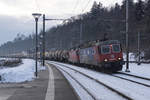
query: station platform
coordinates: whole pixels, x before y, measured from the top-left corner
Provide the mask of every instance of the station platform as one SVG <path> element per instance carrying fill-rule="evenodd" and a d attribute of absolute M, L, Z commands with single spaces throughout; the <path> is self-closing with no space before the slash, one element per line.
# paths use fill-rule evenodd
<path fill-rule="evenodd" d="M 77 95 L 74 91 L 73 89 L 63 75 L 52 65 L 47 63 L 46 66 L 46 70 L 45 70 L 38 72 L 38 78 L 30 82 L 17 83 L 9 84 L 11 83 L 0 84 L 0 100 L 79 100 L 78 96 Z"/>

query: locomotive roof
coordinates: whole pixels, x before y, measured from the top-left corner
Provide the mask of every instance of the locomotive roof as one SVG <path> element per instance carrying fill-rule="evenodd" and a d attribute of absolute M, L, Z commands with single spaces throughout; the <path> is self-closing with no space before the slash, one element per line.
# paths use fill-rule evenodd
<path fill-rule="evenodd" d="M 96 45 L 106 45 L 115 44 L 119 44 L 121 43 L 117 40 L 108 40 L 104 41 L 91 41 L 85 44 L 80 45 L 78 48 L 85 48 Z"/>
<path fill-rule="evenodd" d="M 97 42 L 96 45 L 106 45 L 115 44 L 119 44 L 121 43 L 117 40 L 109 40 L 105 41 Z"/>

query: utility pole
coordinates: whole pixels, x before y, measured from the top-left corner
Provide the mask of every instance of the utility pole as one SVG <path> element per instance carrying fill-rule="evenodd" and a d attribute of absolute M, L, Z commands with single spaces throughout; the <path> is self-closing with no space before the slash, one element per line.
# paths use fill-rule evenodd
<path fill-rule="evenodd" d="M 138 32 L 138 65 L 142 64 L 140 62 L 140 32 Z"/>
<path fill-rule="evenodd" d="M 45 32 L 46 34 L 45 29 L 45 22 L 48 21 L 57 20 L 55 21 L 62 20 L 67 20 L 65 19 L 47 19 L 45 18 L 45 14 L 43 14 L 43 37 L 42 42 L 43 46 L 42 53 L 42 65 L 45 66 Z"/>
<path fill-rule="evenodd" d="M 126 72 L 130 72 L 129 67 L 129 46 L 128 33 L 128 21 L 129 17 L 128 13 L 129 7 L 129 2 L 130 1 L 126 0 Z"/>
<path fill-rule="evenodd" d="M 82 42 L 82 29 L 83 25 L 82 20 L 81 18 L 80 29 L 80 45 Z"/>

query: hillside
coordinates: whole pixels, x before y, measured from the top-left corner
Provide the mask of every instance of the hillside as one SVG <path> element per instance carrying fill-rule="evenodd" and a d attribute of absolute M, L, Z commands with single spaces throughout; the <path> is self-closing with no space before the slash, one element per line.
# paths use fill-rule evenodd
<path fill-rule="evenodd" d="M 126 1 L 124 0 L 122 4 L 122 5 L 117 4 L 113 7 L 109 8 L 103 7 L 103 5 L 99 2 L 94 2 L 93 6 L 91 9 L 91 11 L 83 14 L 72 17 L 66 22 L 62 24 L 55 27 L 49 29 L 46 33 L 46 50 L 57 49 L 67 49 L 76 46 L 80 44 L 80 40 L 81 24 L 82 26 L 82 35 L 81 42 L 83 43 L 88 41 L 97 40 L 101 40 L 105 38 L 111 39 L 115 39 L 120 40 L 124 49 L 125 49 L 125 11 L 126 13 L 125 7 L 126 7 L 125 3 Z M 140 32 L 140 38 L 141 50 L 146 52 L 149 48 L 150 38 L 150 0 L 143 1 L 139 0 L 136 3 L 131 0 L 130 0 L 129 5 L 129 45 L 130 51 L 135 52 L 137 52 L 138 32 Z M 0 46 L 0 55 L 10 54 L 14 53 L 18 53 L 22 51 L 33 51 L 35 47 L 34 44 L 35 35 L 31 35 L 27 37 L 19 36 L 19 35 L 13 40 L 15 41 L 10 41 Z"/>

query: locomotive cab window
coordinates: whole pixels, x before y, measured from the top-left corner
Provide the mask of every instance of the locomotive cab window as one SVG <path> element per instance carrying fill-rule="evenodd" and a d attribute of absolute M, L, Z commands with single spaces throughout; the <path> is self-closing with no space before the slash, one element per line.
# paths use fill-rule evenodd
<path fill-rule="evenodd" d="M 119 53 L 121 51 L 120 46 L 119 44 L 116 44 L 112 45 L 112 51 L 115 53 Z"/>
<path fill-rule="evenodd" d="M 105 45 L 101 46 L 101 53 L 103 54 L 107 54 L 111 53 L 111 50 L 109 45 Z"/>

